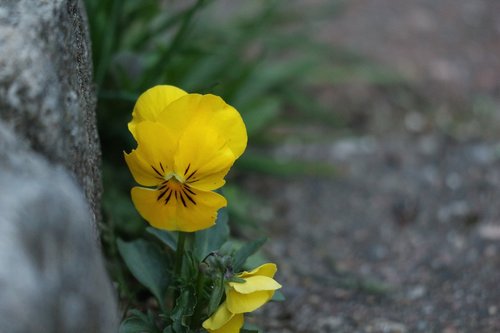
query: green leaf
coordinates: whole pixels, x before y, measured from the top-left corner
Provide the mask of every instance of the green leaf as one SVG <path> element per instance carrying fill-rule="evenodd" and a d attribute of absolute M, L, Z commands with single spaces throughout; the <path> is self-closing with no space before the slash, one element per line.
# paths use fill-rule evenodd
<path fill-rule="evenodd" d="M 190 250 L 186 250 L 184 253 L 183 263 L 181 273 L 181 277 L 186 281 L 190 281 L 188 282 L 194 283 L 198 272 L 199 265 L 199 261 L 195 258 L 193 254 Z"/>
<path fill-rule="evenodd" d="M 168 325 L 170 326 L 165 327 L 165 329 L 161 332 L 164 333 L 174 333 L 172 326 Z"/>
<path fill-rule="evenodd" d="M 300 58 L 271 63 L 261 67 L 261 70 L 255 72 L 253 76 L 247 80 L 246 84 L 241 87 L 234 98 L 235 104 L 244 104 L 257 99 L 264 95 L 274 87 L 278 87 L 284 84 L 289 84 L 297 78 L 300 78 L 311 69 L 314 65 L 313 61 L 309 59 Z"/>
<path fill-rule="evenodd" d="M 214 285 L 211 293 L 209 302 L 208 307 L 208 316 L 211 316 L 216 310 L 219 306 L 221 302 L 222 298 L 224 294 L 224 279 L 222 275 L 219 275 L 215 281 L 214 279 Z"/>
<path fill-rule="evenodd" d="M 248 243 L 244 245 L 238 250 L 236 252 L 233 257 L 233 268 L 235 272 L 236 272 L 240 271 L 243 266 L 248 258 L 249 257 L 253 254 L 266 242 L 266 238 L 262 237 L 255 241 Z"/>
<path fill-rule="evenodd" d="M 177 298 L 175 307 L 172 311 L 171 318 L 173 322 L 172 325 L 174 333 L 185 333 L 189 332 L 189 318 L 193 315 L 196 304 L 196 299 L 195 294 L 193 288 L 186 287 L 181 289 L 181 295 Z"/>
<path fill-rule="evenodd" d="M 330 165 L 326 164 L 308 162 L 296 161 L 273 160 L 272 158 L 249 152 L 248 152 L 239 159 L 237 166 L 239 170 L 257 172 L 282 177 L 288 177 L 300 175 L 331 176 L 335 174 L 335 168 Z"/>
<path fill-rule="evenodd" d="M 240 333 L 259 333 L 260 331 L 260 330 L 256 325 L 249 323 L 245 322 L 244 326 L 243 327 L 240 331 Z"/>
<path fill-rule="evenodd" d="M 280 302 L 287 300 L 286 299 L 284 295 L 280 290 L 276 290 L 273 295 L 272 299 L 270 300 Z"/>
<path fill-rule="evenodd" d="M 278 117 L 280 112 L 281 104 L 278 98 L 261 98 L 258 99 L 248 107 L 241 108 L 241 112 L 247 126 L 247 131 L 249 136 L 254 136 L 259 134 L 263 130 L 267 127 L 271 125 Z"/>
<path fill-rule="evenodd" d="M 164 300 L 169 282 L 169 264 L 163 252 L 156 246 L 141 239 L 131 242 L 125 242 L 119 239 L 117 241 L 118 249 L 127 266 L 136 279 L 143 285 L 150 290 L 152 294 L 156 297 L 162 309 L 165 309 Z"/>
<path fill-rule="evenodd" d="M 158 329 L 154 323 L 154 319 L 149 312 L 149 316 L 146 315 L 137 310 L 133 310 L 132 315 L 124 320 L 120 325 L 119 329 L 119 333 L 159 333 Z"/>
<path fill-rule="evenodd" d="M 215 226 L 195 233 L 194 253 L 199 261 L 203 260 L 207 255 L 214 251 L 219 250 L 222 245 L 228 240 L 229 236 L 228 217 L 228 213 L 226 208 L 224 208 L 219 210 Z"/>
<path fill-rule="evenodd" d="M 259 250 L 248 258 L 245 263 L 243 268 L 252 268 L 257 267 L 269 262 L 269 259 Z"/>
<path fill-rule="evenodd" d="M 153 235 L 174 251 L 176 251 L 177 245 L 177 234 L 164 230 L 157 229 L 152 227 L 147 227 L 146 230 L 149 233 Z"/>
<path fill-rule="evenodd" d="M 149 83 L 154 81 L 155 77 L 158 73 L 158 68 L 165 68 L 168 64 L 175 53 L 182 49 L 181 45 L 191 39 L 186 37 L 189 34 L 192 21 L 195 14 L 202 8 L 206 1 L 202 0 L 196 0 L 196 1 L 185 14 L 181 15 L 182 19 L 176 32 L 171 41 L 166 49 L 159 53 L 159 56 L 151 66 L 146 71 L 142 79 L 141 86 L 147 87 Z"/>
<path fill-rule="evenodd" d="M 223 256 L 232 254 L 233 253 L 235 248 L 234 243 L 234 241 L 230 240 L 223 244 L 218 252 L 219 254 Z"/>

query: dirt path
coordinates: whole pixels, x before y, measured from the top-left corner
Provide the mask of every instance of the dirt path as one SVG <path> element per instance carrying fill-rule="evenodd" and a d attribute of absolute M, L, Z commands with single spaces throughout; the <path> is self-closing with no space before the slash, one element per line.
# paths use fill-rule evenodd
<path fill-rule="evenodd" d="M 352 119 L 354 135 L 322 143 L 295 143 L 276 148 L 275 155 L 332 164 L 340 171 L 335 179 L 309 178 L 288 180 L 257 177 L 248 180 L 248 186 L 271 203 L 276 214 L 267 225 L 273 236 L 266 249 L 270 257 L 280 264 L 280 280 L 285 285 L 286 303 L 269 305 L 257 320 L 271 332 L 500 332 L 500 289 L 498 283 L 500 268 L 500 123 L 499 119 L 500 75 L 500 3 L 496 1 L 421 0 L 417 1 L 371 1 L 351 0 L 342 16 L 319 29 L 325 41 L 351 48 L 374 60 L 397 70 L 409 78 L 409 92 L 375 87 L 341 87 L 331 94 L 332 108 L 350 118 L 364 117 L 362 126 Z M 417 96 L 424 101 L 399 103 L 400 96 Z"/>
<path fill-rule="evenodd" d="M 499 93 L 500 81 L 497 74 L 500 73 L 500 58 L 498 54 L 500 47 L 500 2 L 493 0 L 442 0 L 438 1 L 430 0 L 399 1 L 387 0 L 369 1 L 363 0 L 349 0 L 340 15 L 318 29 L 318 33 L 325 42 L 345 46 L 361 52 L 417 81 L 428 83 L 437 82 L 441 87 L 460 94 L 489 93 Z"/>

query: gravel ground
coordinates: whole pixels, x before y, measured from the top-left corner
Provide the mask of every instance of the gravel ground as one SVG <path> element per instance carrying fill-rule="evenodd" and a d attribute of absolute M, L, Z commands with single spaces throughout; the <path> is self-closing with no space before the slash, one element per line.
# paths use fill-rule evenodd
<path fill-rule="evenodd" d="M 500 289 L 497 282 L 500 269 L 500 140 L 499 132 L 500 60 L 500 3 L 496 1 L 443 0 L 395 1 L 388 0 L 370 1 L 352 0 L 335 20 L 318 25 L 318 34 L 328 43 L 350 48 L 405 75 L 409 83 L 407 87 L 383 88 L 366 84 L 319 88 L 318 97 L 330 103 L 333 109 L 348 120 L 350 135 L 338 135 L 322 128 L 317 129 L 318 137 L 314 142 L 296 142 L 284 144 L 272 152 L 277 157 L 295 158 L 333 165 L 338 172 L 334 178 L 310 177 L 281 179 L 259 176 L 250 177 L 245 185 L 273 206 L 274 215 L 265 226 L 272 236 L 265 249 L 269 257 L 279 264 L 279 279 L 283 284 L 287 302 L 270 304 L 253 320 L 271 332 L 500 332 Z"/>

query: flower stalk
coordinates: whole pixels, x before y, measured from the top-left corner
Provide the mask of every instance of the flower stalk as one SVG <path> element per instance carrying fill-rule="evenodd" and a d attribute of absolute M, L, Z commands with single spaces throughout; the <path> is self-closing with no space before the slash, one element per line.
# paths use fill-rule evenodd
<path fill-rule="evenodd" d="M 187 235 L 187 233 L 183 232 L 179 232 L 178 235 L 176 254 L 175 260 L 174 273 L 174 277 L 179 277 L 181 273 L 184 255 L 185 246 Z"/>

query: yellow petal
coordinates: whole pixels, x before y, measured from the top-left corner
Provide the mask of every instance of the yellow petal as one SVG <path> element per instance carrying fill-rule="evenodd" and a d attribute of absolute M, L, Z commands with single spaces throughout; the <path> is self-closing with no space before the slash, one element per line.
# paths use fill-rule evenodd
<path fill-rule="evenodd" d="M 226 293 L 226 301 L 228 310 L 233 313 L 242 313 L 251 312 L 259 308 L 270 300 L 274 294 L 274 290 L 269 290 L 259 291 L 248 294 L 243 294 L 239 293 L 230 287 Z"/>
<path fill-rule="evenodd" d="M 272 263 L 267 263 L 260 266 L 249 272 L 243 272 L 237 275 L 238 277 L 242 278 L 246 278 L 252 276 L 259 275 L 266 276 L 272 278 L 273 278 L 277 270 L 277 268 L 276 264 Z"/>
<path fill-rule="evenodd" d="M 201 108 L 202 95 L 198 94 L 188 94 L 183 96 L 171 103 L 159 114 L 158 113 L 157 121 L 161 123 L 168 128 L 169 132 L 178 140 L 181 136 L 187 126 L 192 123 Z"/>
<path fill-rule="evenodd" d="M 169 198 L 168 203 L 165 203 L 166 195 L 158 201 L 161 191 L 139 187 L 134 187 L 131 192 L 133 202 L 140 215 L 153 226 L 160 229 L 191 232 L 208 228 L 214 224 L 217 216 L 217 211 L 221 208 L 226 206 L 227 202 L 225 198 L 217 193 L 200 191 L 191 189 L 194 194 L 188 193 L 197 204 L 190 202 L 184 193 L 181 200 L 181 194 L 177 192 L 177 196 L 173 195 Z"/>
<path fill-rule="evenodd" d="M 222 303 L 218 308 L 211 317 L 204 321 L 202 325 L 205 329 L 216 330 L 220 328 L 230 321 L 234 316 L 234 314 L 229 311 L 226 306 L 226 303 Z"/>
<path fill-rule="evenodd" d="M 225 136 L 227 141 L 227 145 L 232 151 L 236 159 L 242 154 L 246 147 L 247 143 L 247 134 L 245 125 L 238 111 L 231 106 L 225 103 L 220 97 L 208 94 L 204 96 L 203 102 L 211 106 L 210 110 L 211 116 L 207 115 L 206 119 L 207 123 L 217 129 L 217 131 Z"/>
<path fill-rule="evenodd" d="M 168 132 L 168 130 L 160 124 L 148 121 L 143 121 L 136 126 L 136 138 L 138 143 L 138 147 L 135 151 L 138 156 L 142 159 L 145 165 L 149 165 L 150 171 L 154 177 L 154 175 L 161 177 L 173 172 L 174 166 L 174 155 L 177 148 L 177 143 Z"/>
<path fill-rule="evenodd" d="M 158 121 L 169 127 L 171 131 L 176 137 L 180 137 L 188 125 L 203 126 L 211 128 L 221 137 L 236 158 L 240 156 L 246 148 L 247 140 L 246 128 L 240 115 L 235 109 L 227 104 L 219 97 L 211 95 L 188 94 L 171 103 L 158 117 Z"/>
<path fill-rule="evenodd" d="M 225 141 L 214 131 L 210 128 L 206 126 L 198 124 L 194 124 L 187 127 L 181 137 L 175 157 L 175 169 L 176 173 L 183 176 L 186 183 L 195 188 L 202 190 L 214 190 L 220 187 L 224 184 L 224 177 L 227 173 L 234 162 L 235 158 L 231 150 L 225 145 Z"/>
<path fill-rule="evenodd" d="M 281 288 L 281 285 L 273 279 L 268 277 L 258 275 L 260 276 L 252 276 L 245 279 L 245 283 L 229 282 L 229 286 L 239 293 L 245 294 L 249 294 L 254 292 L 266 290 L 275 290 Z"/>
<path fill-rule="evenodd" d="M 132 115 L 132 120 L 128 125 L 130 131 L 135 138 L 135 129 L 137 124 L 145 120 L 156 121 L 158 114 L 166 108 L 170 103 L 187 94 L 185 91 L 176 87 L 167 85 L 159 85 L 149 89 L 140 96 L 135 105 Z"/>
<path fill-rule="evenodd" d="M 151 165 L 144 161 L 144 160 L 136 150 L 134 150 L 129 154 L 124 153 L 125 159 L 128 166 L 136 182 L 142 185 L 147 186 L 155 186 L 159 184 L 162 180 L 158 174 L 152 169 Z"/>
<path fill-rule="evenodd" d="M 234 314 L 232 318 L 223 326 L 218 329 L 213 330 L 209 329 L 206 330 L 210 333 L 239 333 L 242 326 L 243 326 L 244 322 L 244 315 L 242 314 Z"/>

